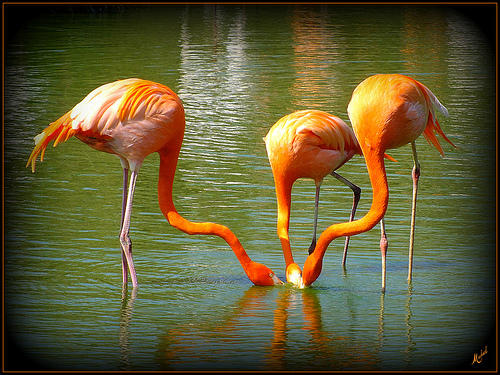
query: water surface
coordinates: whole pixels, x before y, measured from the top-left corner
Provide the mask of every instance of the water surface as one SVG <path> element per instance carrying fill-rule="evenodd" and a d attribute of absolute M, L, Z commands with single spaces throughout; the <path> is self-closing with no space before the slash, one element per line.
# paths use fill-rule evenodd
<path fill-rule="evenodd" d="M 468 13 L 444 6 L 164 6 L 40 7 L 7 5 L 6 10 L 4 145 L 5 192 L 4 259 L 5 325 L 9 333 L 7 364 L 13 369 L 86 370 L 410 370 L 487 369 L 497 358 L 492 335 L 495 326 L 495 204 L 495 98 L 494 51 L 488 37 Z M 168 225 L 157 204 L 158 155 L 149 155 L 141 170 L 137 184 L 131 228 L 139 290 L 122 290 L 118 234 L 121 202 L 121 169 L 117 157 L 94 150 L 74 138 L 47 151 L 35 174 L 25 167 L 36 134 L 101 84 L 126 77 L 141 77 L 166 84 L 179 94 L 185 107 L 187 125 L 174 185 L 174 201 L 179 212 L 190 220 L 219 222 L 233 229 L 252 258 L 269 266 L 284 280 L 284 261 L 276 230 L 276 204 L 273 179 L 262 138 L 280 117 L 297 109 L 320 108 L 348 121 L 346 110 L 352 91 L 361 80 L 374 73 L 404 73 L 421 81 L 435 93 L 451 115 L 438 118 L 447 136 L 457 145 L 456 150 L 443 141 L 444 158 L 422 138 L 416 141 L 422 169 L 419 190 L 413 284 L 409 287 L 406 280 L 411 200 L 411 147 L 404 147 L 388 152 L 399 161 L 386 163 L 390 189 L 389 207 L 385 219 L 389 239 L 387 293 L 380 294 L 379 227 L 352 238 L 346 272 L 341 268 L 343 241 L 334 241 L 327 251 L 321 276 L 310 289 L 252 286 L 228 245 L 218 237 L 187 235 Z M 302 179 L 294 185 L 290 236 L 296 262 L 303 265 L 312 232 L 314 183 Z M 319 230 L 348 219 L 352 197 L 351 190 L 328 177 L 321 191 Z M 363 157 L 357 156 L 337 171 L 363 189 L 357 217 L 367 212 L 371 203 L 371 189 Z M 472 365 L 474 355 L 488 347 L 484 362 Z M 490 15 L 492 8 L 470 7 Z M 14 360 L 16 352 L 24 356 L 23 362 Z"/>

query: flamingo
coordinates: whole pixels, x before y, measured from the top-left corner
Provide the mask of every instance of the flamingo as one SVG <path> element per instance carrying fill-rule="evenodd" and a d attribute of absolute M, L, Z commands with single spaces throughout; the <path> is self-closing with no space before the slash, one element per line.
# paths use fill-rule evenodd
<path fill-rule="evenodd" d="M 300 110 L 284 116 L 272 126 L 264 139 L 274 178 L 278 209 L 277 230 L 281 243 L 286 265 L 286 275 L 287 281 L 300 287 L 303 286 L 300 267 L 294 262 L 291 250 L 289 236 L 289 226 L 292 186 L 298 178 L 309 178 L 314 180 L 316 188 L 313 233 L 309 254 L 313 251 L 316 245 L 316 236 L 320 187 L 325 176 L 329 174 L 348 186 L 353 190 L 353 203 L 350 220 L 353 220 L 360 196 L 361 189 L 335 172 L 339 168 L 356 154 L 361 155 L 361 150 L 354 134 L 350 127 L 341 119 L 326 112 L 317 110 Z M 344 258 L 347 251 L 349 240 L 347 236 L 344 247 Z"/>
<path fill-rule="evenodd" d="M 122 253 L 122 275 L 123 285 L 127 285 L 128 271 L 131 277 L 133 288 L 138 287 L 137 278 L 132 256 L 132 244 L 129 233 L 134 191 L 139 170 L 146 156 L 157 151 L 160 157 L 158 191 L 159 207 L 170 225 L 190 235 L 196 234 L 215 235 L 224 239 L 233 250 L 249 279 L 256 285 L 273 285 L 282 284 L 274 272 L 264 265 L 252 261 L 233 232 L 225 226 L 209 222 L 197 223 L 187 220 L 178 213 L 173 203 L 172 194 L 174 177 L 184 134 L 185 124 L 184 108 L 180 99 L 171 89 L 161 84 L 137 78 L 129 78 L 102 85 L 91 92 L 76 106 L 50 125 L 35 137 L 35 146 L 27 162 L 34 173 L 36 160 L 39 154 L 41 162 L 48 143 L 54 139 L 54 146 L 74 136 L 95 149 L 117 155 L 120 160 L 123 171 L 123 187 L 121 229 L 119 237 Z M 132 173 L 127 193 L 129 169 Z"/>
<path fill-rule="evenodd" d="M 389 193 L 384 161 L 385 150 L 401 147 L 410 143 L 412 148 L 414 166 L 412 170 L 413 188 L 410 238 L 408 283 L 411 281 L 413 254 L 413 245 L 418 181 L 420 174 L 420 165 L 417 155 L 415 141 L 421 134 L 444 156 L 443 150 L 435 134 L 440 134 L 447 142 L 456 147 L 446 136 L 437 121 L 435 109 L 447 117 L 448 111 L 428 88 L 416 80 L 400 74 L 377 74 L 367 78 L 356 87 L 348 106 L 348 114 L 365 158 L 373 192 L 373 200 L 370 210 L 360 219 L 351 222 L 331 225 L 322 233 L 312 254 L 308 256 L 304 265 L 303 282 L 305 286 L 312 284 L 321 273 L 323 257 L 330 242 L 341 236 L 351 236 L 370 230 L 384 217 L 387 208 Z M 382 228 L 380 247 L 382 259 L 382 292 L 386 291 L 386 263 L 387 241 L 384 228 Z"/>

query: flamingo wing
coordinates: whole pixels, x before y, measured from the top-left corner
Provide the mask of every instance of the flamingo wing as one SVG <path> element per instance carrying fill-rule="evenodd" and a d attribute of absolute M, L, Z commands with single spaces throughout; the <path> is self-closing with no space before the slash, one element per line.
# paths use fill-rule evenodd
<path fill-rule="evenodd" d="M 54 147 L 75 135 L 84 142 L 99 150 L 117 154 L 120 154 L 119 148 L 123 148 L 126 141 L 130 149 L 135 143 L 131 139 L 140 140 L 145 133 L 152 133 L 153 129 L 164 127 L 178 112 L 183 112 L 182 103 L 175 93 L 166 86 L 149 81 L 136 78 L 129 78 L 102 85 L 91 92 L 72 109 L 51 124 L 35 137 L 35 146 L 28 160 L 27 167 L 30 163 L 33 172 L 38 154 L 42 162 L 45 151 L 50 141 L 54 140 Z M 128 138 L 113 147 L 106 144 L 120 134 L 128 134 Z M 160 147 L 156 144 L 163 139 L 157 136 L 151 139 L 155 141 L 155 148 Z M 122 127 L 129 127 L 126 132 Z M 143 148 L 149 146 L 142 144 Z M 139 159 L 145 156 L 141 154 Z"/>
<path fill-rule="evenodd" d="M 351 152 L 354 154 L 361 154 L 361 150 L 353 131 L 342 119 L 322 111 L 314 110 L 303 111 L 295 112 L 298 122 L 296 129 L 296 137 L 303 138 L 304 135 L 308 143 L 313 144 L 323 149 L 336 150 L 342 153 L 347 152 Z"/>

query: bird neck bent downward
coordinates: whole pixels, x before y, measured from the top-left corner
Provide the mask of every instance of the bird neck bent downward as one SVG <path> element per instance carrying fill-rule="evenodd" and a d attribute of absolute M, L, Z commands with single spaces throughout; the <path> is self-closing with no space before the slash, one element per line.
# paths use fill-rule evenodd
<path fill-rule="evenodd" d="M 158 189 L 158 196 L 160 208 L 170 225 L 190 235 L 198 234 L 203 235 L 215 235 L 224 239 L 232 249 L 245 270 L 251 261 L 238 239 L 230 229 L 222 225 L 208 222 L 197 223 L 187 220 L 178 213 L 173 202 L 172 194 L 174 178 L 181 146 L 169 148 L 167 147 L 159 151 L 160 161 Z"/>
<path fill-rule="evenodd" d="M 337 224 L 332 225 L 323 232 L 318 240 L 314 253 L 314 257 L 322 258 L 330 242 L 339 237 L 344 236 L 351 236 L 368 231 L 374 227 L 384 216 L 387 209 L 389 194 L 385 169 L 384 158 L 384 153 L 377 150 L 368 149 L 363 150 L 372 187 L 373 197 L 371 208 L 363 217 L 355 221 Z"/>
<path fill-rule="evenodd" d="M 294 262 L 291 249 L 289 237 L 289 226 L 291 203 L 291 194 L 293 182 L 288 180 L 283 176 L 275 175 L 275 185 L 277 201 L 278 218 L 277 221 L 277 233 L 281 243 L 284 255 L 286 266 Z"/>

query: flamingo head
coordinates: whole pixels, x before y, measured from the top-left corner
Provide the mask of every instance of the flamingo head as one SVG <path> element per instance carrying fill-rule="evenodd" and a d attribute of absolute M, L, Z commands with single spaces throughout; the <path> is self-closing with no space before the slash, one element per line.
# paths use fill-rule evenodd
<path fill-rule="evenodd" d="M 299 266 L 295 263 L 291 263 L 287 266 L 286 271 L 286 276 L 287 282 L 291 283 L 296 286 L 300 288 L 304 288 L 304 284 L 302 278 L 302 272 Z"/>
<path fill-rule="evenodd" d="M 276 275 L 273 271 L 266 266 L 262 264 L 253 261 L 247 266 L 246 271 L 247 275 L 252 282 L 256 285 L 261 286 L 267 286 L 280 285 L 284 284 Z"/>
<path fill-rule="evenodd" d="M 314 252 L 307 257 L 304 267 L 302 277 L 304 286 L 309 286 L 318 278 L 321 273 L 322 269 L 322 257 L 316 257 Z"/>

